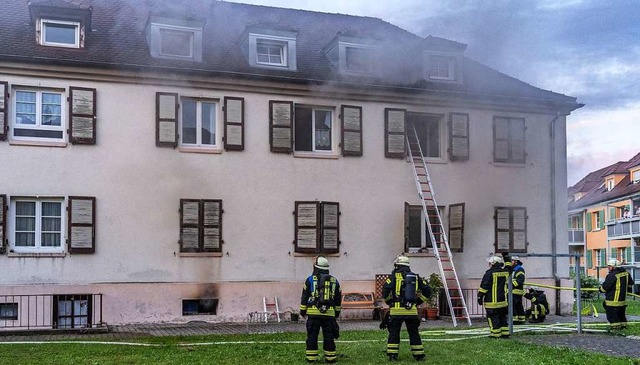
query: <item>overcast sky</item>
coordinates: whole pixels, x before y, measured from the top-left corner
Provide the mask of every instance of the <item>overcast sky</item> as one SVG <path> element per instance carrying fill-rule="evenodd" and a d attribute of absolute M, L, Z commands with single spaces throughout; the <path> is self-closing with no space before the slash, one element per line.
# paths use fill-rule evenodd
<path fill-rule="evenodd" d="M 618 161 L 626 161 L 640 151 L 640 0 L 523 0 L 519 1 L 489 0 L 401 0 L 232 0 L 238 2 L 380 18 L 423 37 L 430 35 L 441 37 L 467 44 L 466 55 L 499 71 L 541 88 L 577 97 L 578 101 L 587 105 L 569 115 L 567 125 L 568 185 L 574 184 L 588 173 Z"/>

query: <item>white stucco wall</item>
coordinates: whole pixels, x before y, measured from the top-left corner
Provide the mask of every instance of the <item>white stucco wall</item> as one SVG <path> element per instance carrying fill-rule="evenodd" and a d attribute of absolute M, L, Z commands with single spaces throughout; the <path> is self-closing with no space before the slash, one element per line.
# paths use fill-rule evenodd
<path fill-rule="evenodd" d="M 63 148 L 0 144 L 0 164 L 6 172 L 0 176 L 0 193 L 12 196 L 95 196 L 97 200 L 96 254 L 46 258 L 0 256 L 0 265 L 3 269 L 0 291 L 32 284 L 82 285 L 84 289 L 94 286 L 96 291 L 119 284 L 152 284 L 175 301 L 182 295 L 178 286 L 216 283 L 231 296 L 247 289 L 245 301 L 221 300 L 220 318 L 239 318 L 255 308 L 264 295 L 255 282 L 269 282 L 267 293 L 279 291 L 273 287 L 285 285 L 283 302 L 297 304 L 299 287 L 310 272 L 313 256 L 294 254 L 294 202 L 305 200 L 335 201 L 341 203 L 340 254 L 330 258 L 332 273 L 350 289 L 372 291 L 375 274 L 389 273 L 394 256 L 403 251 L 404 202 L 419 204 L 410 165 L 404 160 L 384 158 L 384 108 L 405 108 L 409 111 L 436 113 L 470 113 L 470 161 L 435 163 L 428 165 L 439 206 L 465 202 L 464 252 L 453 255 L 463 287 L 475 287 L 487 267 L 485 257 L 494 250 L 494 206 L 527 207 L 529 252 L 551 253 L 550 126 L 553 115 L 450 106 L 430 106 L 426 98 L 424 106 L 326 97 L 271 95 L 265 93 L 198 88 L 84 80 L 45 79 L 0 74 L 1 79 L 11 84 L 67 88 L 73 86 L 97 88 L 97 143 L 93 145 L 70 145 Z M 245 98 L 245 151 L 214 154 L 190 153 L 155 146 L 155 92 L 176 92 L 183 96 L 218 98 L 236 96 Z M 299 103 L 336 107 L 333 126 L 339 126 L 338 113 L 340 104 L 358 105 L 363 107 L 363 156 L 331 159 L 302 158 L 269 152 L 269 100 L 288 100 Z M 180 198 L 223 199 L 223 255 L 219 257 L 182 257 L 179 253 L 179 202 Z M 495 115 L 526 118 L 527 164 L 522 166 L 498 166 L 493 163 L 493 119 Z M 562 198 L 566 184 L 566 152 L 564 144 L 564 117 L 557 122 L 556 194 Z M 550 258 L 527 258 L 525 262 L 528 278 L 549 279 L 552 275 Z M 157 295 L 137 298 L 138 292 L 127 287 L 114 302 L 145 302 L 145 307 L 158 308 Z M 556 201 L 558 242 L 566 242 L 566 209 L 563 198 Z M 427 275 L 438 270 L 433 257 L 412 257 L 412 270 Z M 180 316 L 161 306 L 151 320 L 174 320 Z M 135 322 L 135 315 L 123 314 L 125 321 Z M 111 307 L 114 314 L 124 311 Z M 219 108 L 218 123 L 223 121 Z"/>

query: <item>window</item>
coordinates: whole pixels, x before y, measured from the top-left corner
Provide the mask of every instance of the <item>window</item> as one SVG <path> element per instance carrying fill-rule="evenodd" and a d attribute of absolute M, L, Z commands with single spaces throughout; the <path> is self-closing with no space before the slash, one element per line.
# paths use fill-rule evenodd
<path fill-rule="evenodd" d="M 296 43 L 297 33 L 285 31 L 279 31 L 266 29 L 262 29 L 257 32 L 248 32 L 241 45 L 243 53 L 249 65 L 253 67 L 276 69 L 286 71 L 297 71 L 296 50 Z"/>
<path fill-rule="evenodd" d="M 261 39 L 257 39 L 256 63 L 264 65 L 285 66 L 287 65 L 286 50 L 286 43 L 282 42 L 278 42 Z"/>
<path fill-rule="evenodd" d="M 632 172 L 632 182 L 635 184 L 640 182 L 640 170 L 636 170 Z"/>
<path fill-rule="evenodd" d="M 181 126 L 180 141 L 182 146 L 213 147 L 217 146 L 216 139 L 216 131 L 217 125 L 216 120 L 217 106 L 215 101 L 207 100 L 202 100 L 183 98 L 182 103 Z"/>
<path fill-rule="evenodd" d="M 10 210 L 12 226 L 10 235 L 11 247 L 15 252 L 63 252 L 64 248 L 62 244 L 64 242 L 63 229 L 64 224 L 63 213 L 63 199 L 56 199 L 16 198 L 11 200 L 11 206 Z"/>
<path fill-rule="evenodd" d="M 197 20 L 189 20 L 152 16 L 148 24 L 147 33 L 147 40 L 151 56 L 155 58 L 168 59 L 198 61 L 202 61 L 202 33 L 204 22 Z"/>
<path fill-rule="evenodd" d="M 525 120 L 522 118 L 498 117 L 494 117 L 494 162 L 511 163 L 515 163 L 524 164 L 526 161 L 525 146 Z"/>
<path fill-rule="evenodd" d="M 41 37 L 40 42 L 42 45 L 49 46 L 80 48 L 80 22 L 61 21 L 57 20 L 41 19 L 40 22 L 40 35 Z"/>
<path fill-rule="evenodd" d="M 605 181 L 607 182 L 606 183 L 607 191 L 611 191 L 614 187 L 615 185 L 614 179 L 609 179 Z"/>
<path fill-rule="evenodd" d="M 339 35 L 325 48 L 324 54 L 338 72 L 342 74 L 356 76 L 370 76 L 377 73 L 377 59 L 379 47 L 375 45 L 375 41 L 370 39 L 364 39 Z"/>
<path fill-rule="evenodd" d="M 431 55 L 429 58 L 429 78 L 436 80 L 455 80 L 455 57 L 451 56 L 447 56 Z"/>
<path fill-rule="evenodd" d="M 443 140 L 443 134 L 444 123 L 442 123 L 443 117 L 439 115 L 426 114 L 422 113 L 408 113 L 406 114 L 408 125 L 408 133 L 414 133 L 413 128 L 414 128 L 419 140 L 422 153 L 426 158 L 435 159 L 441 159 L 444 157 L 443 150 L 444 145 Z"/>
<path fill-rule="evenodd" d="M 332 111 L 330 110 L 312 107 L 295 106 L 295 123 L 294 127 L 295 131 L 294 147 L 295 151 L 324 152 L 333 152 L 333 136 L 332 138 L 333 128 Z"/>
<path fill-rule="evenodd" d="M 603 257 L 604 251 L 599 249 L 595 250 L 592 251 L 594 251 L 594 255 L 596 258 L 596 267 L 602 267 L 604 262 L 605 261 Z"/>
<path fill-rule="evenodd" d="M 574 229 L 582 229 L 583 227 L 583 222 L 582 215 L 573 215 L 569 217 L 569 228 Z"/>
<path fill-rule="evenodd" d="M 17 320 L 18 318 L 18 303 L 0 303 L 0 320 Z"/>
<path fill-rule="evenodd" d="M 413 253 L 422 252 L 426 252 L 433 247 L 431 238 L 422 207 L 421 205 L 410 205 L 405 202 L 405 252 Z M 434 207 L 429 207 L 428 215 L 432 224 L 433 234 L 437 243 L 437 247 L 440 248 L 442 237 L 442 232 L 441 225 L 439 225 Z M 444 214 L 444 207 L 438 207 L 441 218 Z"/>
<path fill-rule="evenodd" d="M 346 46 L 344 51 L 345 57 L 345 67 L 346 71 L 350 72 L 363 73 L 372 73 L 374 70 L 374 54 L 373 49 L 358 47 L 350 46 Z"/>
<path fill-rule="evenodd" d="M 212 200 L 180 199 L 180 252 L 221 252 L 222 238 L 222 200 Z"/>
<path fill-rule="evenodd" d="M 296 252 L 305 253 L 326 253 L 324 254 L 338 253 L 340 244 L 339 235 L 339 228 L 340 216 L 339 203 L 333 202 L 305 201 L 297 201 L 295 204 L 295 238 L 294 243 Z"/>
<path fill-rule="evenodd" d="M 526 208 L 522 207 L 496 207 L 494 212 L 495 228 L 495 238 L 496 252 L 509 252 L 516 253 L 527 252 L 527 219 Z"/>
<path fill-rule="evenodd" d="M 604 210 L 600 210 L 596 212 L 595 213 L 595 224 L 597 228 L 597 230 L 603 229 L 605 220 L 604 217 Z"/>
<path fill-rule="evenodd" d="M 92 296 L 89 294 L 80 294 L 76 295 L 54 295 L 53 304 L 53 328 L 61 329 L 84 328 L 89 328 L 92 324 Z"/>
<path fill-rule="evenodd" d="M 14 125 L 12 129 L 12 137 L 15 139 L 44 140 L 42 141 L 60 140 L 64 140 L 65 122 L 65 117 L 63 107 L 64 96 L 63 92 L 52 90 L 39 90 L 17 89 L 14 92 Z"/>
<path fill-rule="evenodd" d="M 219 300 L 215 298 L 205 298 L 201 299 L 182 299 L 182 316 L 195 315 L 216 315 L 217 311 L 218 302 Z"/>

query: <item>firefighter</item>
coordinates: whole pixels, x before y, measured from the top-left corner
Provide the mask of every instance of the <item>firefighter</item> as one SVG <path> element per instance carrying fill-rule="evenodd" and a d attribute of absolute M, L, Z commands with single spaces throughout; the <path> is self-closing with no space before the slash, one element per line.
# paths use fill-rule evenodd
<path fill-rule="evenodd" d="M 382 295 L 385 301 L 390 306 L 388 328 L 387 355 L 390 361 L 398 361 L 401 328 L 404 321 L 409 335 L 411 353 L 416 361 L 423 361 L 425 358 L 424 347 L 418 330 L 420 323 L 417 307 L 432 295 L 431 289 L 425 280 L 416 274 L 411 272 L 409 258 L 402 253 L 394 260 L 394 269 L 389 277 L 383 286 Z"/>
<path fill-rule="evenodd" d="M 510 260 L 513 273 L 512 285 L 513 301 L 513 324 L 525 324 L 526 322 L 525 312 L 523 304 L 523 296 L 525 293 L 524 287 L 525 277 L 525 271 L 522 265 L 523 265 L 518 256 L 511 256 Z"/>
<path fill-rule="evenodd" d="M 626 270 L 620 266 L 621 262 L 613 257 L 608 262 L 608 266 L 609 272 L 601 286 L 599 288 L 600 292 L 605 293 L 605 300 L 603 306 L 606 312 L 606 316 L 612 330 L 616 330 L 626 328 L 627 324 L 626 313 L 626 293 L 632 289 L 634 281 Z"/>
<path fill-rule="evenodd" d="M 306 362 L 317 362 L 319 353 L 318 348 L 318 338 L 320 329 L 322 328 L 324 357 L 327 363 L 335 363 L 337 358 L 335 340 L 339 335 L 336 319 L 340 316 L 342 296 L 339 281 L 329 274 L 329 261 L 323 256 L 319 256 L 314 260 L 313 273 L 305 281 L 301 296 L 300 313 L 303 317 L 307 317 L 306 326 L 307 331 L 306 348 Z"/>
<path fill-rule="evenodd" d="M 541 323 L 545 321 L 546 316 L 549 312 L 549 305 L 545 295 L 543 291 L 537 289 L 537 287 L 530 287 L 528 291 L 523 297 L 531 301 L 531 308 L 525 312 L 525 316 L 529 319 L 529 323 Z"/>
<path fill-rule="evenodd" d="M 507 281 L 510 276 L 509 270 L 503 267 L 504 261 L 502 257 L 498 256 L 493 256 L 489 258 L 490 268 L 486 271 L 482 279 L 478 293 L 478 303 L 480 306 L 484 305 L 486 310 L 488 323 L 490 330 L 490 337 L 495 338 L 509 338 L 509 331 L 507 318 L 508 314 L 507 287 Z"/>

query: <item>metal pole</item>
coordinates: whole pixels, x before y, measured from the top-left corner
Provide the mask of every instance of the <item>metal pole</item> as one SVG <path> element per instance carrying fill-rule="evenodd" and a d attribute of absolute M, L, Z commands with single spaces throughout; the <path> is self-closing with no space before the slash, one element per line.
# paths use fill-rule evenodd
<path fill-rule="evenodd" d="M 582 334 L 582 319 L 581 314 L 582 308 L 581 297 L 582 299 L 581 290 L 581 282 L 580 263 L 580 259 L 579 255 L 576 259 L 576 298 L 577 302 L 576 306 L 577 310 L 577 330 L 578 334 Z"/>
<path fill-rule="evenodd" d="M 513 291 L 512 293 L 513 285 L 513 271 L 512 271 L 509 276 L 508 281 L 508 314 L 509 334 L 513 336 Z"/>

